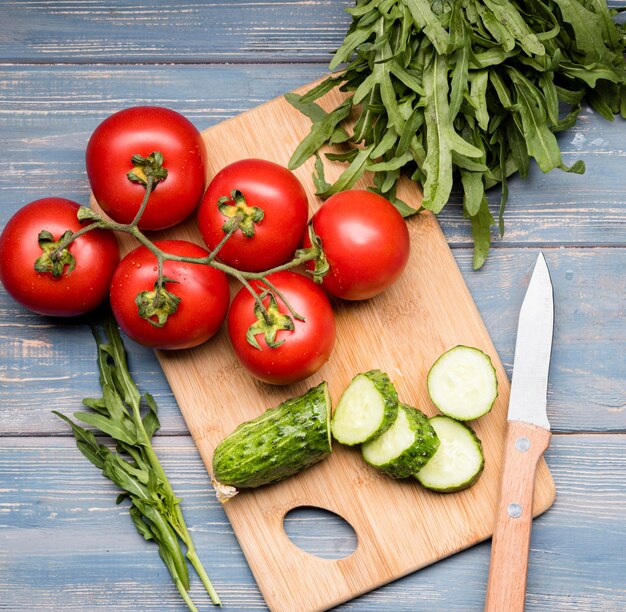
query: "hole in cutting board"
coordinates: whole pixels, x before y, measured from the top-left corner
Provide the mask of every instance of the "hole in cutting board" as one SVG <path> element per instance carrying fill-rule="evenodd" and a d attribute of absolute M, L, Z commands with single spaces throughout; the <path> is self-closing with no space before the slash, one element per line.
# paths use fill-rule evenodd
<path fill-rule="evenodd" d="M 300 506 L 289 510 L 283 520 L 283 527 L 291 542 L 303 551 L 318 557 L 328 559 L 344 559 L 354 552 L 358 543 L 357 535 L 350 523 L 334 512 L 314 506 Z"/>

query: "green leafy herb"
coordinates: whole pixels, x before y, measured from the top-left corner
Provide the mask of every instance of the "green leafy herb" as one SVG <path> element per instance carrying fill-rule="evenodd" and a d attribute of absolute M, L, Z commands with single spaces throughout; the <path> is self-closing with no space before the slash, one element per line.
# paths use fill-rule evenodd
<path fill-rule="evenodd" d="M 501 192 L 497 219 L 501 235 L 508 192 L 507 177 L 517 172 L 525 179 L 532 158 L 544 173 L 556 168 L 575 173 L 584 172 L 582 160 L 566 167 L 555 134 L 574 125 L 581 111 L 581 100 L 585 97 L 597 113 L 610 120 L 618 114 L 626 118 L 626 26 L 614 22 L 615 12 L 600 0 L 360 0 L 349 10 L 353 20 L 329 67 L 337 71 L 303 96 L 288 94 L 287 100 L 312 120 L 312 129 L 291 157 L 289 167 L 294 169 L 316 154 L 315 185 L 321 198 L 353 186 L 366 172 L 373 173 L 371 189 L 391 200 L 405 217 L 418 212 L 396 198 L 396 184 L 403 173 L 422 184 L 424 196 L 422 207 L 438 213 L 448 201 L 454 185 L 461 185 L 465 216 L 470 220 L 474 243 L 474 267 L 481 267 L 488 254 L 494 221 L 485 192 L 498 184 Z M 325 182 L 320 148 L 342 142 L 341 152 L 326 153 L 327 160 L 349 164 L 333 185 Z M 327 112 L 314 102 L 336 88 L 345 94 L 336 108 Z"/>
<path fill-rule="evenodd" d="M 107 339 L 103 342 L 94 331 L 98 349 L 98 362 L 103 398 L 86 398 L 83 403 L 95 412 L 74 412 L 74 418 L 95 428 L 104 439 L 114 443 L 115 451 L 98 440 L 93 432 L 78 425 L 65 415 L 52 411 L 69 424 L 82 454 L 122 491 L 117 500 L 117 504 L 130 500 L 129 514 L 141 536 L 156 543 L 161 557 L 169 571 L 176 586 L 190 610 L 197 610 L 188 592 L 190 586 L 187 559 L 198 574 L 214 604 L 222 604 L 197 554 L 180 508 L 181 499 L 177 498 L 151 444 L 152 435 L 159 427 L 156 402 L 148 392 L 142 397 L 129 372 L 123 343 L 115 322 L 110 318 L 105 325 Z"/>

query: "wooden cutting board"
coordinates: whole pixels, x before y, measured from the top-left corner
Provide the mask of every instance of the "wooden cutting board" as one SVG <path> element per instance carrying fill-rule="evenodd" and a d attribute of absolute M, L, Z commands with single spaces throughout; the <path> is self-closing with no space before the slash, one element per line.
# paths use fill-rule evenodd
<path fill-rule="evenodd" d="M 437 414 L 426 393 L 426 374 L 440 353 L 460 343 L 482 348 L 491 358 L 497 370 L 499 396 L 491 413 L 472 423 L 484 446 L 486 468 L 478 483 L 467 491 L 442 495 L 423 490 L 415 480 L 395 481 L 382 476 L 361 460 L 359 451 L 334 444 L 333 456 L 299 475 L 274 485 L 240 493 L 224 507 L 266 602 L 271 610 L 297 612 L 329 608 L 477 543 L 492 536 L 510 385 L 507 376 L 434 215 L 423 213 L 408 220 L 412 244 L 411 259 L 401 278 L 385 294 L 361 303 L 336 302 L 337 342 L 330 360 L 315 376 L 289 387 L 274 387 L 255 381 L 238 365 L 224 330 L 200 348 L 177 352 L 158 352 L 158 357 L 209 474 L 213 451 L 220 440 L 242 422 L 326 379 L 334 404 L 355 373 L 377 368 L 386 371 L 396 385 L 400 399 L 432 415 Z M 204 131 L 209 157 L 208 181 L 226 164 L 247 157 L 260 157 L 286 165 L 297 145 L 310 129 L 310 121 L 279 98 Z M 351 524 L 358 537 L 358 547 L 349 557 L 338 560 L 321 559 L 301 550 L 287 537 L 282 523 L 287 512 L 299 506 L 314 506 L 335 512 Z M 555 486 L 543 459 L 537 473 L 534 506 L 535 516 L 549 508 L 555 497 Z M 307 190 L 312 211 L 322 204 L 314 194 L 311 178 L 313 159 L 295 172 Z M 192 221 L 167 232 L 166 236 L 202 241 Z M 416 207 L 422 199 L 418 189 L 407 181 L 398 195 Z M 327 179 L 334 179 L 345 166 L 327 163 Z M 320 105 L 331 109 L 339 97 L 330 93 Z"/>

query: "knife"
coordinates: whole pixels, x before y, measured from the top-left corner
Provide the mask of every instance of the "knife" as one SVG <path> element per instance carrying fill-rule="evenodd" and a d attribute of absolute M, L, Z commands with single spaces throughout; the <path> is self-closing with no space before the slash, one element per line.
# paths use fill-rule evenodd
<path fill-rule="evenodd" d="M 524 608 L 532 515 L 533 492 L 537 463 L 550 443 L 551 433 L 546 411 L 547 385 L 552 342 L 554 313 L 552 284 L 544 256 L 539 253 L 519 315 L 500 488 L 492 546 L 485 607 L 485 612 L 521 612 Z"/>

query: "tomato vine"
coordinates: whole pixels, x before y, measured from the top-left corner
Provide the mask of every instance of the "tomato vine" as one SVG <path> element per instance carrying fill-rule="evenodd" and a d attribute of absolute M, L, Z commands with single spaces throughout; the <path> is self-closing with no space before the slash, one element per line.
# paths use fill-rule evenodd
<path fill-rule="evenodd" d="M 166 252 L 155 244 L 139 226 L 142 216 L 146 209 L 156 184 L 167 176 L 167 170 L 161 166 L 163 158 L 160 152 L 156 151 L 146 158 L 135 155 L 132 159 L 135 169 L 128 173 L 128 179 L 143 184 L 145 191 L 141 204 L 133 220 L 129 223 L 120 223 L 104 217 L 89 207 L 81 206 L 77 214 L 78 220 L 92 222 L 75 232 L 66 232 L 53 249 L 45 254 L 53 262 L 60 261 L 70 244 L 82 235 L 97 229 L 129 234 L 140 244 L 147 248 L 157 259 L 157 277 L 152 298 L 155 302 L 163 297 L 165 278 L 163 272 L 164 261 L 180 262 L 210 266 L 238 280 L 251 294 L 266 326 L 270 329 L 275 323 L 275 318 L 264 304 L 261 296 L 250 286 L 250 281 L 262 281 L 267 287 L 269 293 L 281 299 L 289 311 L 288 317 L 304 321 L 304 317 L 297 312 L 281 292 L 267 277 L 274 273 L 293 269 L 308 262 L 312 262 L 311 275 L 316 282 L 320 282 L 328 269 L 323 254 L 321 243 L 315 235 L 311 225 L 308 226 L 309 237 L 309 246 L 297 250 L 291 260 L 267 270 L 257 272 L 241 270 L 216 259 L 220 251 L 237 230 L 244 230 L 249 223 L 248 217 L 238 210 L 223 228 L 224 236 L 214 249 L 205 257 L 184 256 Z M 166 314 L 173 314 L 178 307 L 179 300 L 165 300 L 165 304 L 159 302 L 158 307 L 166 309 Z M 224 199 L 220 198 L 214 205 L 218 207 L 224 207 Z M 149 309 L 139 315 L 150 321 Z M 139 174 L 137 168 L 142 168 Z"/>

